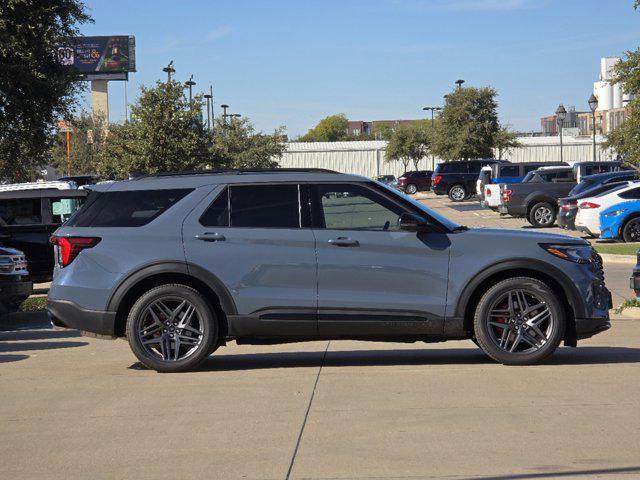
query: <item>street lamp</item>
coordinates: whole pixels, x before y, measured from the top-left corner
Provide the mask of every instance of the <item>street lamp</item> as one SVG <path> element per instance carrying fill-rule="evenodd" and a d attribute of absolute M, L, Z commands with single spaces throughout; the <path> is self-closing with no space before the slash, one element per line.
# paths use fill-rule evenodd
<path fill-rule="evenodd" d="M 465 80 L 461 79 L 459 79 L 454 82 L 457 84 L 458 91 L 459 90 L 462 88 L 462 84 L 466 83 L 465 82 Z"/>
<path fill-rule="evenodd" d="M 175 74 L 175 70 L 172 65 L 173 65 L 173 60 L 171 60 L 169 64 L 161 70 L 163 70 L 163 72 L 167 73 L 167 82 L 168 84 L 171 80 L 171 76 L 174 72 Z"/>
<path fill-rule="evenodd" d="M 593 143 L 593 161 L 596 161 L 596 129 L 595 112 L 598 106 L 598 100 L 596 96 L 592 93 L 588 100 L 588 103 L 592 113 L 592 125 L 593 133 L 592 131 Z"/>
<path fill-rule="evenodd" d="M 189 88 L 189 101 L 191 104 L 192 100 L 192 89 L 196 84 L 197 83 L 193 81 L 193 74 L 192 74 L 189 79 L 189 80 L 185 82 L 186 87 Z"/>
<path fill-rule="evenodd" d="M 563 162 L 563 150 L 562 133 L 563 123 L 566 117 L 566 110 L 564 106 L 560 104 L 556 111 L 557 122 L 559 128 L 560 150 L 560 161 Z"/>
<path fill-rule="evenodd" d="M 424 112 L 425 111 L 431 111 L 431 127 L 433 133 L 434 125 L 434 111 L 441 111 L 443 107 L 427 107 L 423 107 Z M 434 155 L 432 152 L 432 164 L 433 166 L 435 159 L 434 160 Z"/>

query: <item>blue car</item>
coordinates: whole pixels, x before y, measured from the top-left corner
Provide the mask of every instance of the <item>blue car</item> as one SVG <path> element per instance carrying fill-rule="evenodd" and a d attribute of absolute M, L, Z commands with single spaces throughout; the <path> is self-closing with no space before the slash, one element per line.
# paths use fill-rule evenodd
<path fill-rule="evenodd" d="M 600 215 L 601 238 L 606 239 L 620 239 L 626 242 L 640 242 L 640 200 L 634 200 L 616 204 L 602 211 Z"/>

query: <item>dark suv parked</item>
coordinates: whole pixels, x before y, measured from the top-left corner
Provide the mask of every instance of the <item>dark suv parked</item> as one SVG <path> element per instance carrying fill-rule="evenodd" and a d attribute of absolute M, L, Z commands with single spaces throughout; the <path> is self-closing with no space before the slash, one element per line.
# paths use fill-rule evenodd
<path fill-rule="evenodd" d="M 432 190 L 437 195 L 448 195 L 451 200 L 455 202 L 460 202 L 474 195 L 476 190 L 476 182 L 482 167 L 499 163 L 505 163 L 504 161 L 492 159 L 444 162 L 437 165 L 432 176 Z"/>
<path fill-rule="evenodd" d="M 271 170 L 158 176 L 97 186 L 83 208 L 54 234 L 57 264 L 47 303 L 54 323 L 113 337 L 126 337 L 135 355 L 148 367 L 162 371 L 177 371 L 195 367 L 226 342 L 268 344 L 326 339 L 345 339 L 412 342 L 436 342 L 448 339 L 474 339 L 491 358 L 507 364 L 538 363 L 550 355 L 563 340 L 568 346 L 609 328 L 610 293 L 606 290 L 600 258 L 586 241 L 560 235 L 511 230 L 469 229 L 454 223 L 398 191 L 362 177 L 321 171 Z"/>
<path fill-rule="evenodd" d="M 429 190 L 431 186 L 432 177 L 433 171 L 429 170 L 423 171 L 409 171 L 402 174 L 397 181 L 397 188 L 404 191 L 408 194 L 414 194 L 418 191 Z"/>

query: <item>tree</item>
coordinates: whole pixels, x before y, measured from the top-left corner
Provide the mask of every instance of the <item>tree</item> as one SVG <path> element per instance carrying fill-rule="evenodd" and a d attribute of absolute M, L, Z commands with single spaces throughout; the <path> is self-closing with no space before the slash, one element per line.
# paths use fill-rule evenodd
<path fill-rule="evenodd" d="M 97 156 L 96 172 L 101 178 L 122 179 L 133 173 L 150 173 L 204 169 L 239 168 L 262 168 L 275 167 L 285 148 L 281 128 L 270 135 L 255 131 L 248 119 L 235 120 L 225 123 L 218 121 L 212 130 L 207 130 L 204 126 L 201 115 L 203 104 L 201 96 L 195 96 L 190 104 L 185 96 L 182 84 L 176 81 L 166 83 L 158 82 L 151 88 L 142 87 L 140 97 L 131 109 L 134 122 L 122 125 L 112 125 L 105 141 Z"/>
<path fill-rule="evenodd" d="M 496 136 L 500 128 L 498 120 L 496 98 L 497 92 L 492 88 L 487 87 L 481 88 L 468 87 L 458 89 L 449 95 L 438 121 L 433 140 L 433 153 L 444 160 L 483 158 L 492 157 Z"/>
<path fill-rule="evenodd" d="M 29 177 L 35 168 L 46 163 L 53 137 L 51 133 L 57 120 L 62 117 L 69 118 L 74 105 L 75 94 L 82 88 L 76 71 L 72 67 L 60 65 L 56 57 L 56 48 L 62 40 L 78 34 L 77 26 L 93 20 L 85 13 L 84 5 L 79 0 L 2 0 L 0 7 L 0 177 L 12 179 L 24 179 Z"/>
<path fill-rule="evenodd" d="M 303 136 L 299 140 L 303 142 L 330 142 L 348 139 L 347 138 L 348 120 L 344 114 L 338 114 L 329 116 L 319 121 L 317 125 L 311 129 Z"/>
<path fill-rule="evenodd" d="M 501 126 L 496 134 L 494 138 L 494 144 L 493 148 L 497 150 L 497 158 L 502 159 L 503 154 L 508 155 L 513 149 L 522 147 L 522 143 L 517 139 L 517 135 L 515 132 L 511 132 L 506 126 Z"/>
<path fill-rule="evenodd" d="M 386 161 L 392 161 L 396 160 L 402 163 L 406 172 L 410 162 L 413 162 L 415 170 L 419 170 L 419 162 L 429 154 L 431 145 L 431 136 L 428 127 L 422 122 L 416 122 L 409 125 L 404 125 L 396 127 L 392 132 L 387 146 L 386 155 Z"/>
<path fill-rule="evenodd" d="M 611 148 L 627 162 L 634 165 L 640 165 L 640 100 L 638 96 L 640 92 L 640 47 L 634 51 L 627 51 L 624 59 L 615 65 L 611 84 L 620 83 L 624 92 L 636 95 L 636 98 L 627 104 L 628 116 L 624 122 L 607 135 L 604 147 Z M 640 4 L 640 0 L 633 5 L 636 9 Z"/>

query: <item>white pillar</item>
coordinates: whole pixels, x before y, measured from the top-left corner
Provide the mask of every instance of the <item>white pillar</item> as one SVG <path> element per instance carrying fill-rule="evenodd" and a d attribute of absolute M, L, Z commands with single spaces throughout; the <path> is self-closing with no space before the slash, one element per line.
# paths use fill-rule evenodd
<path fill-rule="evenodd" d="M 92 111 L 93 116 L 99 115 L 104 123 L 106 129 L 109 124 L 108 91 L 108 80 L 91 80 L 91 87 Z"/>

